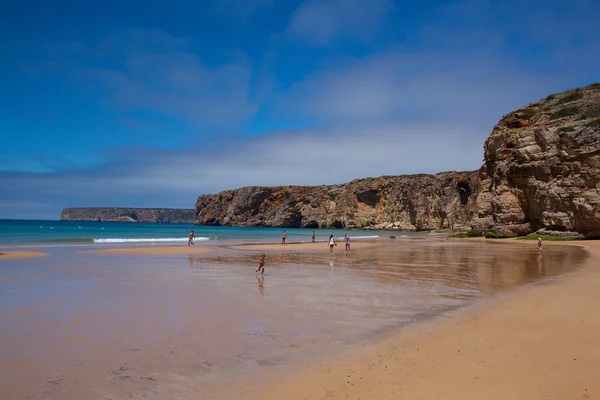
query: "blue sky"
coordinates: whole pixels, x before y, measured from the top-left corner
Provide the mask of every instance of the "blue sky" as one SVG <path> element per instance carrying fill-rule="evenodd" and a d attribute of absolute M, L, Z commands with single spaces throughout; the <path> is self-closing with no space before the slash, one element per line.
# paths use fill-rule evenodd
<path fill-rule="evenodd" d="M 107 206 L 192 208 L 198 195 L 250 185 L 310 185 L 341 183 L 360 177 L 454 170 L 473 170 L 481 167 L 484 141 L 502 115 L 552 93 L 600 81 L 600 2 L 589 0 L 549 1 L 437 1 L 405 2 L 386 0 L 168 0 L 83 2 L 60 0 L 6 0 L 0 3 L 0 129 L 3 139 L 0 154 L 0 218 L 58 218 L 63 207 Z"/>

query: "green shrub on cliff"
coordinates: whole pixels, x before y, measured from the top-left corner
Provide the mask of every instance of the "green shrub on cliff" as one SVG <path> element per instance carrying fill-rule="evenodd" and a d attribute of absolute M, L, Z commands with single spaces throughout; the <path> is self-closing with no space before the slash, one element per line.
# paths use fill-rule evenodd
<path fill-rule="evenodd" d="M 509 238 L 513 237 L 513 236 L 498 234 L 497 234 L 493 232 L 489 231 L 485 233 L 485 238 L 488 239 L 498 239 Z"/>
<path fill-rule="evenodd" d="M 574 107 L 566 107 L 559 110 L 555 112 L 550 115 L 550 120 L 553 120 L 567 117 L 575 115 L 579 113 L 580 109 L 581 108 L 577 107 L 573 106 Z"/>
<path fill-rule="evenodd" d="M 585 110 L 579 118 L 580 119 L 587 119 L 600 118 L 600 105 L 592 107 L 591 107 Z"/>
<path fill-rule="evenodd" d="M 452 238 L 470 238 L 481 237 L 481 234 L 471 231 L 467 231 L 469 232 L 466 232 L 455 234 L 448 237 Z"/>
<path fill-rule="evenodd" d="M 566 236 L 544 235 L 545 234 L 539 235 L 535 233 L 532 233 L 525 236 L 519 237 L 516 239 L 521 240 L 537 240 L 538 236 L 542 238 L 543 241 L 564 241 L 581 240 L 581 237 Z"/>
<path fill-rule="evenodd" d="M 564 97 L 557 102 L 557 104 L 563 104 L 578 100 L 583 98 L 584 97 L 582 93 L 578 91 L 575 91 L 575 92 Z"/>
<path fill-rule="evenodd" d="M 600 118 L 593 120 L 587 123 L 586 124 L 587 127 L 600 127 Z"/>

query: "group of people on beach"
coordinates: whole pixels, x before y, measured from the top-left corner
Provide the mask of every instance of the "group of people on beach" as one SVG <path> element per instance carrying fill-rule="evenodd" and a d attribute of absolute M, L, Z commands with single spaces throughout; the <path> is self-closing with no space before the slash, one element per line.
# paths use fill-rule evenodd
<path fill-rule="evenodd" d="M 258 262 L 258 266 L 255 272 L 261 272 L 261 276 L 264 274 L 265 264 L 265 260 L 266 254 L 261 254 Z M 331 234 L 328 241 L 330 250 L 329 253 L 332 256 L 334 247 L 338 245 L 337 244 L 335 238 L 333 234 Z M 349 236 L 345 233 L 344 237 L 345 249 L 348 253 L 351 249 L 351 240 Z M 281 245 L 286 245 L 287 234 L 285 230 L 281 234 Z M 311 237 L 313 244 L 316 240 L 316 235 L 314 231 L 312 231 Z"/>

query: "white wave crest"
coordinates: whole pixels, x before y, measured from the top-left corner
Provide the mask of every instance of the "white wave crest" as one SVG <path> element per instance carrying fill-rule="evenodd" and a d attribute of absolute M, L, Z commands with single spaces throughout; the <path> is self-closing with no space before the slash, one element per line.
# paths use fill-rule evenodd
<path fill-rule="evenodd" d="M 94 243 L 143 243 L 166 242 L 187 242 L 189 238 L 182 238 L 113 238 L 93 239 Z M 194 241 L 205 241 L 210 240 L 208 237 L 196 237 Z"/>

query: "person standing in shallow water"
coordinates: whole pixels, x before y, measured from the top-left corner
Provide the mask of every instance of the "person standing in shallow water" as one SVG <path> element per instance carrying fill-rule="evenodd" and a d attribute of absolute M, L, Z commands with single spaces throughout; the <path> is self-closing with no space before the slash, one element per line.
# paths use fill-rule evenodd
<path fill-rule="evenodd" d="M 261 275 L 265 274 L 264 273 L 265 263 L 265 254 L 262 254 L 259 259 L 257 271 L 256 269 L 255 273 L 261 271 Z"/>
<path fill-rule="evenodd" d="M 281 244 L 284 245 L 286 244 L 286 231 L 284 230 L 282 234 L 282 240 Z"/>
<path fill-rule="evenodd" d="M 335 241 L 334 236 L 335 235 L 331 234 L 329 240 L 330 255 L 334 254 L 333 253 L 333 249 L 336 244 Z"/>
<path fill-rule="evenodd" d="M 312 241 L 314 244 L 315 241 L 315 236 L 316 238 L 315 234 L 315 233 L 316 232 L 312 231 Z"/>
<path fill-rule="evenodd" d="M 189 247 L 194 244 L 195 235 L 194 230 L 191 230 L 191 231 L 188 236 L 188 247 Z"/>
<path fill-rule="evenodd" d="M 542 239 L 539 235 L 537 238 L 537 247 L 540 252 L 542 249 Z"/>
<path fill-rule="evenodd" d="M 345 245 L 345 249 L 347 252 L 350 251 L 350 243 L 351 245 L 350 237 L 345 234 L 344 237 Z"/>

